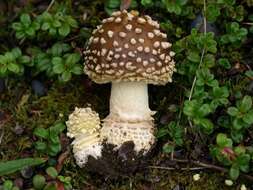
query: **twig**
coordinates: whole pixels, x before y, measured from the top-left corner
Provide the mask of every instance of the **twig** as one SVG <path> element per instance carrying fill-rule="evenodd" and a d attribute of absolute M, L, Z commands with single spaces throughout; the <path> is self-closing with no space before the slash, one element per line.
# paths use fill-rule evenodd
<path fill-rule="evenodd" d="M 156 169 L 171 170 L 187 170 L 191 171 L 200 170 L 206 169 L 206 167 L 196 167 L 186 168 L 188 167 L 180 168 L 169 167 L 157 166 L 150 166 L 147 168 Z"/>
<path fill-rule="evenodd" d="M 46 10 L 47 13 L 51 8 L 55 2 L 55 0 L 51 0 L 50 4 L 49 5 Z"/>
<path fill-rule="evenodd" d="M 224 173 L 228 173 L 228 169 L 215 165 L 211 164 L 198 161 L 190 160 L 185 160 L 177 159 L 172 160 L 180 163 L 190 163 L 194 164 L 198 166 L 205 167 L 207 169 L 211 169 L 219 171 Z M 243 177 L 251 181 L 253 181 L 253 176 L 245 174 L 239 174 Z"/>
<path fill-rule="evenodd" d="M 249 22 L 243 22 L 242 24 L 248 25 L 252 26 L 253 24 L 253 23 Z"/>
<path fill-rule="evenodd" d="M 2 130 L 2 132 L 0 136 L 0 144 L 1 144 L 4 134 L 4 130 Z"/>

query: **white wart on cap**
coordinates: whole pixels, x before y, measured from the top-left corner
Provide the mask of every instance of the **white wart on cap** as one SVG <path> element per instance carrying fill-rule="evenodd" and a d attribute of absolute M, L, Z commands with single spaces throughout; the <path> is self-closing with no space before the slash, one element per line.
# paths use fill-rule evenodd
<path fill-rule="evenodd" d="M 93 33 L 93 35 L 90 39 L 87 47 L 84 53 L 85 57 L 85 66 L 84 71 L 92 80 L 98 83 L 117 82 L 125 81 L 126 82 L 140 81 L 152 84 L 164 85 L 168 82 L 171 82 L 172 75 L 175 69 L 174 61 L 172 58 L 175 54 L 170 50 L 171 46 L 171 43 L 167 42 L 167 35 L 159 30 L 159 24 L 148 16 L 140 17 L 134 14 L 129 13 L 125 11 L 120 12 L 118 11 L 109 18 L 103 20 L 103 24 L 99 26 Z"/>

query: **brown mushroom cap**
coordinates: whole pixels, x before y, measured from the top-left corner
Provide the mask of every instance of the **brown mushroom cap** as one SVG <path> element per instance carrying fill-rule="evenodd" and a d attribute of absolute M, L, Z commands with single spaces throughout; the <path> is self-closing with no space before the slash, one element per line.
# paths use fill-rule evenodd
<path fill-rule="evenodd" d="M 162 85 L 171 82 L 171 78 L 173 73 L 175 64 L 172 58 L 175 53 L 170 50 L 171 44 L 167 40 L 167 35 L 161 32 L 159 28 L 159 24 L 148 16 L 140 17 L 133 13 L 133 14 L 126 11 L 112 13 L 112 17 L 103 20 L 103 24 L 97 27 L 97 29 L 93 31 L 93 35 L 89 40 L 88 45 L 84 53 L 85 57 L 85 66 L 84 71 L 92 80 L 98 83 L 117 82 L 126 81 L 124 82 L 135 81 L 140 81 L 152 84 L 157 84 Z"/>

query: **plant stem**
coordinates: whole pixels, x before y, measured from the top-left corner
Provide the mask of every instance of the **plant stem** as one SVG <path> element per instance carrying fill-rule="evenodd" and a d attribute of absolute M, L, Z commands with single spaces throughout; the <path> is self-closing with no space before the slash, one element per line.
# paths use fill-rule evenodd
<path fill-rule="evenodd" d="M 51 8 L 55 2 L 55 0 L 51 0 L 50 4 L 49 5 L 46 10 L 47 13 Z"/>
<path fill-rule="evenodd" d="M 215 165 L 198 161 L 196 160 L 192 160 L 176 159 L 172 159 L 174 160 L 170 160 L 180 163 L 184 163 L 193 164 L 201 167 L 194 170 L 198 170 L 205 169 L 210 169 L 215 170 L 221 172 L 228 173 L 228 169 Z M 159 166 L 149 166 L 148 168 L 160 169 L 167 170 L 176 170 L 174 169 L 183 170 L 191 170 L 191 168 L 186 168 L 188 167 L 178 169 L 178 168 L 167 167 Z M 251 181 L 253 181 L 253 176 L 245 174 L 240 174 L 241 176 L 242 177 L 247 179 Z M 194 168 L 193 166 L 192 170 Z"/>
<path fill-rule="evenodd" d="M 206 16 L 206 4 L 205 0 L 203 0 L 204 4 L 203 18 L 204 28 L 204 34 L 205 36 L 207 31 Z M 192 98 L 193 92 L 195 87 L 196 81 L 196 75 L 195 75 L 192 85 L 189 97 L 189 102 Z M 199 70 L 203 62 L 203 58 L 205 53 L 205 49 L 206 49 L 204 46 L 201 54 L 201 57 L 200 62 L 198 68 Z"/>

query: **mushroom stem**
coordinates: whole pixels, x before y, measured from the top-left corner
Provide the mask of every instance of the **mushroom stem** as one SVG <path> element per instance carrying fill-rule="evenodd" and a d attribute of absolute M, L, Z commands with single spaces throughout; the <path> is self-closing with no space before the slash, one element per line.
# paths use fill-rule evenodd
<path fill-rule="evenodd" d="M 147 84 L 143 82 L 122 82 L 118 83 L 112 83 L 111 95 L 110 102 L 110 115 L 107 117 L 112 117 L 121 121 L 125 121 L 132 122 L 152 120 L 151 116 L 153 112 L 149 109 Z"/>
<path fill-rule="evenodd" d="M 154 125 L 152 115 L 155 113 L 150 110 L 148 102 L 148 93 L 147 84 L 143 82 L 121 82 L 119 83 L 113 83 L 112 86 L 110 102 L 110 113 L 104 120 L 103 126 L 101 130 L 101 134 L 102 138 L 106 139 L 108 143 L 115 144 L 117 149 L 125 142 L 129 141 L 133 141 L 135 145 L 135 151 L 139 152 L 140 151 L 148 152 L 151 147 L 155 142 L 154 131 Z"/>

